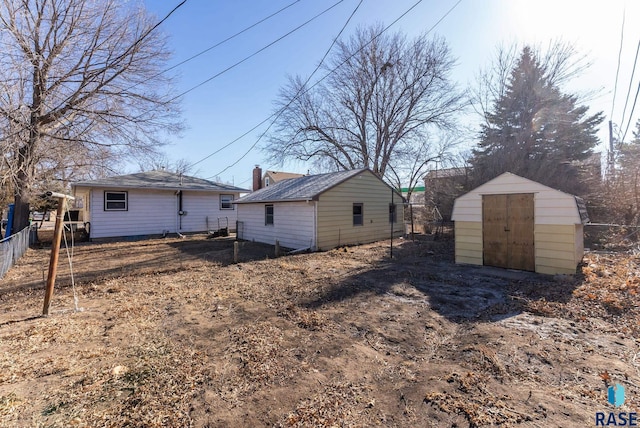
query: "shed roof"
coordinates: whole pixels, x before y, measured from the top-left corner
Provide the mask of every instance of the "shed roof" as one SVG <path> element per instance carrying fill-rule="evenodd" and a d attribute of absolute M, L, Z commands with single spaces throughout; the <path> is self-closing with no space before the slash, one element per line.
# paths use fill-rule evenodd
<path fill-rule="evenodd" d="M 459 197 L 455 201 L 452 216 L 453 221 L 480 221 L 482 209 L 482 195 L 499 194 L 536 193 L 536 223 L 555 224 L 564 224 L 585 223 L 589 222 L 584 202 L 581 198 L 552 188 L 537 182 L 506 171 L 502 174 Z"/>
<path fill-rule="evenodd" d="M 349 179 L 365 171 L 372 173 L 369 169 L 365 168 L 323 174 L 311 175 L 280 181 L 274 184 L 244 196 L 234 202 L 239 204 L 246 203 L 258 203 L 288 201 L 301 201 L 316 200 L 323 193 Z"/>
<path fill-rule="evenodd" d="M 146 172 L 110 177 L 102 179 L 83 181 L 73 183 L 73 187 L 98 187 L 136 189 L 177 190 L 188 190 L 222 192 L 249 192 L 249 190 L 200 178 L 185 175 L 161 170 L 155 170 Z"/>

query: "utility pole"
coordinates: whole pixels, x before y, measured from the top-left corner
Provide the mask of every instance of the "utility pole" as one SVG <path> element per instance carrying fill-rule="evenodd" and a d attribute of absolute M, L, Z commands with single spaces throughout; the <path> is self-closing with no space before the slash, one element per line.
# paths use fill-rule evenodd
<path fill-rule="evenodd" d="M 613 125 L 610 119 L 609 124 L 609 147 L 607 167 L 607 179 L 613 178 L 615 172 L 614 167 L 615 169 L 614 162 L 615 162 L 614 157 L 614 148 L 613 129 Z"/>

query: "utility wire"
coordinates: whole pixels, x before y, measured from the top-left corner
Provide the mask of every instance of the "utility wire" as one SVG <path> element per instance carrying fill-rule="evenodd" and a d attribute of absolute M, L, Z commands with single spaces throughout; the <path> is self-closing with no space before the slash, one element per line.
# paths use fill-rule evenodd
<path fill-rule="evenodd" d="M 624 142 L 625 139 L 630 126 L 632 122 L 633 115 L 640 92 L 640 81 L 637 89 L 634 101 L 630 115 L 622 140 Z"/>
<path fill-rule="evenodd" d="M 633 80 L 638 59 L 638 55 L 640 51 L 640 40 L 639 40 L 635 56 L 634 63 L 630 80 L 624 108 L 622 118 L 620 124 L 623 125 L 625 120 L 625 116 L 628 103 L 631 92 Z M 623 142 L 624 140 L 624 136 L 622 140 Z M 631 118 L 628 120 L 631 121 Z M 628 130 L 628 125 L 627 128 Z M 626 131 L 625 134 L 626 136 Z"/>
<path fill-rule="evenodd" d="M 288 104 L 277 112 L 273 114 L 252 129 L 255 129 L 275 116 L 282 114 L 291 103 L 302 95 L 304 95 L 335 72 L 360 52 L 372 43 L 390 28 L 403 18 L 423 1 L 419 0 L 391 23 L 382 30 L 370 40 L 325 75 L 304 91 L 299 92 L 292 98 Z M 263 136 L 273 124 L 273 122 L 253 145 L 236 161 L 217 174 L 207 178 L 211 178 L 221 174 L 242 160 L 248 153 L 252 151 Z M 425 33 L 425 36 L 429 34 L 463 1 L 459 0 Z M 231 143 L 227 144 L 225 148 L 238 140 L 243 137 L 240 137 Z M 246 132 L 243 136 L 247 134 Z"/>
<path fill-rule="evenodd" d="M 241 64 L 267 49 L 315 20 L 337 6 L 346 0 L 340 0 L 329 7 L 293 29 L 258 50 L 219 72 L 187 90 L 165 102 L 166 105 L 202 86 Z"/>
<path fill-rule="evenodd" d="M 226 38 L 180 62 L 170 67 L 159 72 L 145 80 L 146 81 L 151 80 L 176 68 L 224 44 L 264 22 L 281 13 L 302 0 L 295 0 L 287 5 Z M 184 0 L 170 11 L 165 17 L 144 34 L 145 35 L 131 45 L 134 46 L 144 39 L 150 33 L 164 22 L 180 7 L 188 0 Z M 143 82 L 136 82 L 123 90 L 127 91 L 141 84 Z M 16 135 L 29 127 L 24 125 L 22 130 L 16 132 L 9 137 Z M 84 108 L 88 108 L 97 103 L 98 101 L 93 102 Z M 178 97 L 174 97 L 169 101 L 162 103 L 164 105 L 171 101 L 175 100 Z M 61 117 L 57 120 L 60 121 L 67 118 Z M 254 128 L 247 132 L 247 134 L 251 132 L 256 128 Z M 266 120 L 259 124 L 259 126 L 266 122 Z M 244 137 L 246 134 L 243 134 L 240 138 Z M 53 110 L 50 106 L 49 108 Z"/>
<path fill-rule="evenodd" d="M 262 19 L 241 30 L 221 41 L 209 47 L 174 65 L 159 73 L 153 77 L 163 74 L 176 68 L 214 49 L 244 33 L 277 15 L 301 1 L 302 0 L 296 0 L 291 3 L 285 6 L 277 11 Z"/>
<path fill-rule="evenodd" d="M 618 80 L 620 68 L 622 50 L 623 48 L 624 31 L 625 21 L 625 10 L 623 10 L 623 17 L 622 21 L 620 41 L 620 45 L 617 63 L 617 67 L 614 87 L 614 91 L 612 104 L 610 118 L 614 117 L 613 116 L 617 90 Z"/>
<path fill-rule="evenodd" d="M 337 35 L 334 38 L 331 44 L 316 67 L 306 80 L 287 104 L 273 115 L 268 118 L 273 118 L 273 119 L 267 128 L 260 135 L 253 145 L 238 159 L 233 163 L 217 174 L 215 175 L 220 175 L 238 163 L 252 151 L 276 122 L 282 114 L 303 92 L 305 87 L 320 68 L 336 43 L 361 5 L 364 0 L 360 0 Z"/>

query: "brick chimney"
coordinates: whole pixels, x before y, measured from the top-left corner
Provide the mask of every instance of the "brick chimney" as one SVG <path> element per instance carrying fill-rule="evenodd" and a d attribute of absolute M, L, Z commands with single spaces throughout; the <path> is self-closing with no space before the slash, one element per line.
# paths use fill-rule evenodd
<path fill-rule="evenodd" d="M 262 188 L 262 170 L 259 165 L 256 165 L 254 169 L 253 170 L 253 192 Z"/>

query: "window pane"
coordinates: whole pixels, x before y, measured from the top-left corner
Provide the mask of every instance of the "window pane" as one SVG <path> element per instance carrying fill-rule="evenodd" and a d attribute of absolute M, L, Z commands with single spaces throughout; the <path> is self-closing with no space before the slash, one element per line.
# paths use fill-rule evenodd
<path fill-rule="evenodd" d="M 104 192 L 104 210 L 112 210 L 127 211 L 127 198 L 128 194 L 125 190 L 125 192 Z"/>
<path fill-rule="evenodd" d="M 265 205 L 265 225 L 273 225 L 274 223 L 274 209 L 273 205 Z"/>
<path fill-rule="evenodd" d="M 233 199 L 233 195 L 220 195 L 220 205 L 221 209 L 232 209 L 234 208 L 232 203 Z"/>
<path fill-rule="evenodd" d="M 352 211 L 353 213 L 353 224 L 354 226 L 359 225 L 363 225 L 363 204 L 361 203 L 355 203 L 354 202 Z"/>

